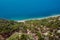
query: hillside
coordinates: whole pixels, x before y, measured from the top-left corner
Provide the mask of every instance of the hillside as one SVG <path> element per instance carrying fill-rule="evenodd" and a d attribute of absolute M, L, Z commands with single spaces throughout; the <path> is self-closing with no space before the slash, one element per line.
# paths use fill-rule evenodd
<path fill-rule="evenodd" d="M 0 19 L 0 40 L 60 40 L 60 16 L 55 16 L 57 17 L 51 17 L 43 19 L 37 20 L 30 20 L 23 22 L 18 22 L 11 20 Z"/>

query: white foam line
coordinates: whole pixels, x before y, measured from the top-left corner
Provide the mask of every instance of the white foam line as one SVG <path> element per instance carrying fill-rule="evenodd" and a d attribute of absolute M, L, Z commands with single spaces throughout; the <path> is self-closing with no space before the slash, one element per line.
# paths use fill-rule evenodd
<path fill-rule="evenodd" d="M 33 18 L 22 20 L 15 20 L 18 22 L 24 22 L 30 20 L 38 20 L 47 18 L 54 17 L 60 16 L 60 14 L 58 15 L 54 15 L 41 18 Z"/>

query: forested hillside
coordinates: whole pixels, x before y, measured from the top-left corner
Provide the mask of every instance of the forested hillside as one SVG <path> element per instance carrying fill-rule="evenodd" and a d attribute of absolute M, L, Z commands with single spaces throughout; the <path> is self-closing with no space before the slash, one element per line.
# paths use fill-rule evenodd
<path fill-rule="evenodd" d="M 0 19 L 0 40 L 60 40 L 60 16 L 55 16 L 57 17 L 51 17 L 43 19 L 37 20 L 30 20 L 23 22 L 17 22 L 13 20 Z"/>

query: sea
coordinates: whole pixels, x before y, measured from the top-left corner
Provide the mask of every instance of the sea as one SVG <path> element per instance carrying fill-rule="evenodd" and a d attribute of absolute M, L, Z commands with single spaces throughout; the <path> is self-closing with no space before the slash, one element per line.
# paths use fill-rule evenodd
<path fill-rule="evenodd" d="M 21 20 L 33 18 L 40 18 L 47 17 L 53 15 L 60 15 L 60 0 L 0 0 L 0 18 L 2 18 L 12 20 Z"/>

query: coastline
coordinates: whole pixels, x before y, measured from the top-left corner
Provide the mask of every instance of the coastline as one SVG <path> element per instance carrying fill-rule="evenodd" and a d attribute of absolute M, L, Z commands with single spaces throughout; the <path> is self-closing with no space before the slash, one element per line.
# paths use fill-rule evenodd
<path fill-rule="evenodd" d="M 41 17 L 37 18 L 32 18 L 21 20 L 14 20 L 18 22 L 23 22 L 31 20 L 39 20 L 47 18 L 54 17 L 60 16 L 60 14 L 58 15 L 53 15 L 45 17 L 39 18 Z"/>

